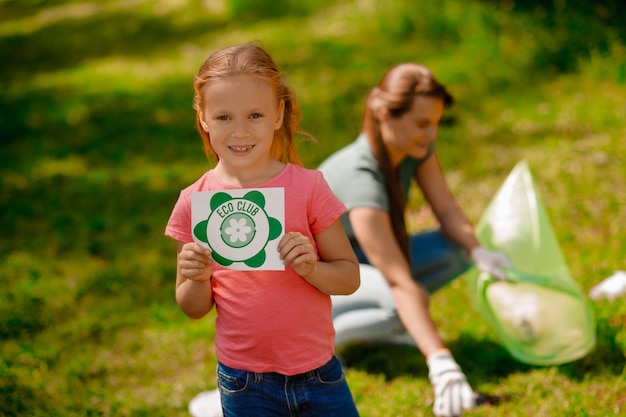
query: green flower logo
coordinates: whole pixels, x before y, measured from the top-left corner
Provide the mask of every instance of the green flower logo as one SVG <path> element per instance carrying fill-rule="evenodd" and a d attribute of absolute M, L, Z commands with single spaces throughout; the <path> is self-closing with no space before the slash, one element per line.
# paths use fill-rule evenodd
<path fill-rule="evenodd" d="M 254 223 L 251 218 L 244 214 L 238 213 L 231 215 L 228 219 L 224 221 L 224 225 L 229 224 L 222 229 L 222 239 L 228 244 L 234 247 L 242 247 L 248 244 L 253 239 L 255 230 L 254 227 Z"/>
<path fill-rule="evenodd" d="M 278 220 L 269 216 L 265 210 L 265 197 L 260 191 L 250 191 L 241 198 L 235 198 L 225 192 L 220 192 L 213 195 L 210 201 L 211 212 L 207 219 L 200 222 L 194 227 L 193 233 L 197 239 L 208 244 L 212 251 L 214 260 L 223 266 L 227 266 L 237 262 L 242 262 L 249 267 L 257 268 L 263 265 L 266 260 L 265 248 L 268 242 L 279 237 L 282 231 L 282 226 Z"/>

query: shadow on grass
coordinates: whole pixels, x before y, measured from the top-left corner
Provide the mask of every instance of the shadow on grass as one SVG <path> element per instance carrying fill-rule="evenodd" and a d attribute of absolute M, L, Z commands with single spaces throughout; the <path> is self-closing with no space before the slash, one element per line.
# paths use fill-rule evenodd
<path fill-rule="evenodd" d="M 3 138 L 3 152 L 0 157 L 4 169 L 12 168 L 24 171 L 32 164 L 37 164 L 39 158 L 64 158 L 70 155 L 76 155 L 89 160 L 90 165 L 118 165 L 126 160 L 142 157 L 155 161 L 160 160 L 164 162 L 185 156 L 196 156 L 203 153 L 201 140 L 195 131 L 195 114 L 192 108 L 193 91 L 192 76 L 187 79 L 176 79 L 161 83 L 159 87 L 136 92 L 118 91 L 103 95 L 63 89 L 33 89 L 22 95 L 0 97 L 0 134 Z"/>
<path fill-rule="evenodd" d="M 0 38 L 0 49 L 4 57 L 11 57 L 0 66 L 0 77 L 3 83 L 30 77 L 39 72 L 75 67 L 88 60 L 111 55 L 139 57 L 149 55 L 151 51 L 166 50 L 177 47 L 182 41 L 223 28 L 229 22 L 218 20 L 207 13 L 205 19 L 186 20 L 184 24 L 177 24 L 176 16 L 169 14 L 162 15 L 130 13 L 126 11 L 115 11 L 98 13 L 82 18 L 64 18 L 43 26 L 31 32 L 12 34 Z M 188 12 L 198 13 L 200 9 Z"/>
<path fill-rule="evenodd" d="M 372 373 L 384 375 L 388 381 L 402 376 L 427 377 L 428 369 L 424 357 L 416 347 L 405 345 L 361 343 L 353 343 L 338 351 L 346 366 Z M 531 368 L 514 360 L 502 345 L 488 340 L 479 340 L 463 335 L 461 338 L 448 344 L 448 347 L 457 361 L 467 374 L 472 376 L 474 380 L 490 379 L 502 377 L 512 373 L 526 370 Z"/>
<path fill-rule="evenodd" d="M 0 401 L 0 415 L 7 417 L 15 417 L 28 415 L 33 416 L 37 415 L 37 410 L 47 410 L 49 417 L 61 415 L 50 408 L 51 398 L 46 394 L 40 390 L 35 390 L 30 387 L 22 385 L 14 375 L 8 372 L 1 372 L 2 376 L 0 379 L 0 392 L 2 392 L 2 401 Z"/>
<path fill-rule="evenodd" d="M 428 378 L 428 369 L 424 357 L 416 347 L 405 345 L 361 343 L 353 343 L 342 348 L 338 352 L 346 366 L 374 374 L 383 374 L 388 381 L 405 376 Z M 526 364 L 518 361 L 510 354 L 502 344 L 484 339 L 479 339 L 463 334 L 458 340 L 448 343 L 448 347 L 463 370 L 469 377 L 472 383 L 492 382 L 515 373 L 526 372 L 544 367 Z M 606 320 L 598 322 L 598 341 L 595 349 L 584 357 L 574 362 L 558 365 L 558 371 L 571 379 L 581 380 L 590 376 L 604 374 L 620 375 L 624 368 L 624 353 L 617 340 L 618 329 L 610 326 Z"/>
<path fill-rule="evenodd" d="M 21 337 L 32 337 L 74 316 L 81 305 L 106 308 L 108 302 L 130 310 L 147 306 L 155 302 L 169 302 L 172 295 L 175 258 L 175 247 L 173 241 L 163 235 L 167 220 L 181 187 L 175 178 L 155 188 L 151 184 L 151 175 L 135 172 L 130 165 L 126 171 L 136 179 L 130 182 L 123 176 L 115 175 L 108 179 L 81 178 L 59 175 L 30 181 L 27 187 L 6 187 L 0 195 L 0 202 L 3 207 L 0 217 L 3 232 L 12 237 L 0 243 L 3 265 L 0 275 L 6 284 L 3 289 L 3 301 L 0 305 L 0 339 L 5 340 Z M 97 336 L 96 330 L 102 328 L 101 334 L 106 334 L 112 330 L 106 322 L 90 327 L 89 339 Z M 98 310 L 91 308 L 89 313 L 97 316 Z"/>
<path fill-rule="evenodd" d="M 597 320 L 597 340 L 595 348 L 586 356 L 577 361 L 559 366 L 559 372 L 571 379 L 581 381 L 590 375 L 594 375 L 608 373 L 617 376 L 623 373 L 626 363 L 626 358 L 624 354 L 624 347 L 620 346 L 618 336 L 625 329 L 610 325 L 608 320 L 604 318 Z"/>
<path fill-rule="evenodd" d="M 403 345 L 397 345 L 356 343 L 347 346 L 340 350 L 339 354 L 346 366 L 374 374 L 384 375 L 387 381 L 404 376 L 428 379 L 428 369 L 424 357 L 416 347 Z M 501 345 L 487 340 L 477 340 L 467 336 L 462 336 L 459 340 L 449 343 L 448 347 L 461 367 L 468 377 L 471 386 L 479 386 L 484 383 L 495 381 L 512 373 L 523 372 L 531 368 L 514 360 Z M 477 404 L 482 405 L 498 405 L 512 400 L 517 394 L 496 395 L 478 392 Z"/>
<path fill-rule="evenodd" d="M 613 42 L 626 43 L 626 15 L 623 11 L 624 4 L 623 0 L 600 0 L 591 2 L 586 0 L 573 0 L 554 2 L 547 2 L 543 0 L 520 0 L 503 2 L 499 0 L 481 0 L 489 5 L 495 3 L 493 7 L 504 7 L 510 13 L 528 17 L 531 25 L 551 34 L 551 40 L 542 43 L 542 48 L 536 51 L 534 60 L 535 68 L 545 71 L 552 70 L 559 72 L 572 72 L 578 67 L 581 57 L 587 57 L 595 52 L 606 53 L 610 51 Z"/>

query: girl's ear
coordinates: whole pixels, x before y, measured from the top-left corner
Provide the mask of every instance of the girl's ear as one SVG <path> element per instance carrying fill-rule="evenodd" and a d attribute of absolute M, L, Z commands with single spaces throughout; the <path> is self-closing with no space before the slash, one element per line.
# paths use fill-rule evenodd
<path fill-rule="evenodd" d="M 275 124 L 275 130 L 276 130 L 280 129 L 283 123 L 284 117 L 285 104 L 284 100 L 280 100 L 277 113 L 277 118 Z"/>
<path fill-rule="evenodd" d="M 206 122 L 204 120 L 204 115 L 201 113 L 200 112 L 198 116 L 199 118 L 200 124 L 203 130 L 208 133 L 208 126 Z"/>

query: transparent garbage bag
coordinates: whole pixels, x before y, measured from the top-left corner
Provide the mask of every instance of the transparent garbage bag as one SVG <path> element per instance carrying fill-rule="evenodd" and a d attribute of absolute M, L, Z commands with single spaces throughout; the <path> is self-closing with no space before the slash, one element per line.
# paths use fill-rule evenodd
<path fill-rule="evenodd" d="M 576 283 L 563 256 L 548 216 L 526 161 L 521 161 L 513 169 L 488 206 L 477 226 L 476 231 L 479 241 L 486 247 L 507 254 L 514 268 L 505 270 L 507 281 L 500 281 L 488 274 L 482 273 L 474 267 L 466 274 L 470 298 L 479 313 L 489 322 L 513 357 L 522 362 L 535 365 L 556 365 L 577 360 L 592 350 L 596 342 L 595 322 L 587 298 Z"/>

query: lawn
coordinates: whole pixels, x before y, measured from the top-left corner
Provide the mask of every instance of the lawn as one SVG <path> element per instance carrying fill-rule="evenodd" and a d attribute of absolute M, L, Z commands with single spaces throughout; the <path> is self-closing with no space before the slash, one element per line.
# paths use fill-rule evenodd
<path fill-rule="evenodd" d="M 317 141 L 298 144 L 306 166 L 314 167 L 335 150 L 353 140 L 359 132 L 364 97 L 388 66 L 404 60 L 427 64 L 458 100 L 444 120 L 437 149 L 449 183 L 469 217 L 476 222 L 517 161 L 528 161 L 572 275 L 583 292 L 626 265 L 626 16 L 623 1 L 451 0 L 446 2 L 401 0 L 272 0 L 100 0 L 0 0 L 0 416 L 186 416 L 187 403 L 197 392 L 215 387 L 214 314 L 197 322 L 183 316 L 174 299 L 175 244 L 162 233 L 179 191 L 210 168 L 194 125 L 192 79 L 203 60 L 215 49 L 254 40 L 260 40 L 284 70 L 303 112 L 303 126 Z M 475 389 L 500 399 L 498 403 L 478 407 L 466 416 L 606 416 L 626 414 L 626 305 L 623 297 L 615 301 L 589 301 L 597 324 L 597 347 L 582 359 L 558 366 L 531 366 L 515 360 L 486 321 L 471 306 L 464 277 L 433 296 L 432 311 L 446 341 Z M 414 347 L 353 344 L 340 351 L 357 405 L 363 416 L 432 416 L 432 392 L 424 359 Z M 413 229 L 434 225 L 417 191 L 410 202 Z"/>

